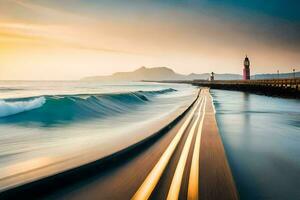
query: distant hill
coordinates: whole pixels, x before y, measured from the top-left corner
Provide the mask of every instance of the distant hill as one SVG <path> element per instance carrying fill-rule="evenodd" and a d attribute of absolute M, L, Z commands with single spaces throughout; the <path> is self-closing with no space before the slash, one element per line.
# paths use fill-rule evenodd
<path fill-rule="evenodd" d="M 97 76 L 87 77 L 82 80 L 88 80 L 107 81 L 130 81 L 151 80 L 176 80 L 184 78 L 184 76 L 176 73 L 171 69 L 166 67 L 162 67 L 150 68 L 143 67 L 131 72 L 118 72 L 113 74 L 109 76 Z"/>
<path fill-rule="evenodd" d="M 178 74 L 171 69 L 166 67 L 160 67 L 150 68 L 143 67 L 131 72 L 118 72 L 113 74 L 109 76 L 96 76 L 86 77 L 81 80 L 94 81 L 130 81 L 151 80 L 155 81 L 164 80 L 187 80 L 202 79 L 206 80 L 208 79 L 210 75 L 209 73 L 197 74 L 194 73 L 187 75 Z M 242 76 L 237 74 L 215 74 L 215 79 L 218 80 L 233 80 L 242 79 Z"/>
<path fill-rule="evenodd" d="M 236 74 L 231 74 L 227 73 L 223 74 L 219 74 L 215 73 L 215 80 L 240 80 L 242 79 L 242 75 Z M 193 80 L 197 79 L 208 80 L 210 76 L 210 73 L 206 73 L 198 74 L 193 73 L 188 75 L 186 75 L 184 80 Z"/>
<path fill-rule="evenodd" d="M 294 76 L 294 74 L 292 73 L 280 73 L 279 75 L 277 74 L 258 74 L 251 76 L 251 79 L 267 79 L 282 78 L 293 78 Z M 295 77 L 300 77 L 300 72 L 295 72 Z"/>
<path fill-rule="evenodd" d="M 170 80 L 193 80 L 197 79 L 208 80 L 210 75 L 209 73 L 196 74 L 194 73 L 187 75 L 178 74 L 171 69 L 166 67 L 159 67 L 151 68 L 141 67 L 134 71 L 128 72 L 118 72 L 108 76 L 96 76 L 86 77 L 81 80 L 90 81 L 105 81 L 109 82 L 120 81 L 134 81 L 149 80 L 153 81 Z M 223 74 L 215 74 L 215 80 L 241 80 L 243 75 L 237 74 L 230 74 L 227 73 Z M 277 78 L 278 76 L 277 74 L 258 74 L 253 76 L 252 74 L 251 79 L 268 79 Z M 278 77 L 283 78 L 289 78 L 293 77 L 293 73 L 283 73 Z M 300 77 L 300 72 L 296 72 L 296 77 Z"/>

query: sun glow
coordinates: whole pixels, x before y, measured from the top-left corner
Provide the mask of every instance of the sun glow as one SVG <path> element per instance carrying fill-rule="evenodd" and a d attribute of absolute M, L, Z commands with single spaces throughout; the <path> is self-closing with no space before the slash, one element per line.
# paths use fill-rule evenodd
<path fill-rule="evenodd" d="M 256 27 L 252 23 L 244 24 L 233 18 L 224 16 L 221 20 L 216 13 L 202 10 L 198 11 L 179 7 L 150 3 L 137 3 L 136 6 L 140 8 L 133 10 L 125 6 L 121 15 L 120 11 L 120 5 L 110 4 L 104 1 L 98 5 L 90 5 L 85 2 L 79 1 L 68 8 L 65 1 L 58 3 L 15 0 L 0 2 L 0 79 L 79 79 L 85 76 L 110 74 L 117 71 L 128 71 L 143 66 L 168 66 L 180 73 L 203 73 L 213 71 L 219 73 L 241 73 L 242 59 L 245 53 L 251 54 L 253 65 L 253 73 L 260 73 L 274 71 L 279 67 L 281 71 L 289 71 L 292 66 L 296 66 L 299 55 L 299 48 L 287 43 L 283 43 L 281 35 L 271 35 L 272 30 L 267 23 L 270 19 L 263 17 L 259 20 L 267 25 Z M 96 12 L 99 8 L 102 12 Z M 219 15 L 226 12 L 221 11 Z"/>

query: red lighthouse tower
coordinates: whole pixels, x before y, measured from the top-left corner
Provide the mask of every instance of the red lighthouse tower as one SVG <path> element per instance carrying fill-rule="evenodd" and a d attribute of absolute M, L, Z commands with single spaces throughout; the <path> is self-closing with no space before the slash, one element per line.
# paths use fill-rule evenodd
<path fill-rule="evenodd" d="M 244 61 L 243 77 L 243 80 L 250 80 L 250 61 L 248 57 L 247 58 L 247 54 L 246 57 Z"/>

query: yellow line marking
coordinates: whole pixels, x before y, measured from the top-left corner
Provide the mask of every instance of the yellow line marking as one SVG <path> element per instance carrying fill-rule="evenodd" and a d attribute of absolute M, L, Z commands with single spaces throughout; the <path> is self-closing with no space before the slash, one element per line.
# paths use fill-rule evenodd
<path fill-rule="evenodd" d="M 192 127 L 189 132 L 182 151 L 172 180 L 170 188 L 168 193 L 167 200 L 174 200 L 178 199 L 181 186 L 182 179 L 189 152 L 192 142 L 196 128 L 199 122 L 200 117 L 202 108 L 203 106 L 203 100 L 199 109 L 198 115 Z"/>
<path fill-rule="evenodd" d="M 203 123 L 204 121 L 206 106 L 206 102 L 207 98 L 205 96 L 205 100 L 203 112 L 199 127 L 198 128 L 198 132 L 197 132 L 195 144 L 193 154 L 189 179 L 188 190 L 188 200 L 198 200 L 199 198 L 199 167 L 200 149 L 201 139 Z"/>
<path fill-rule="evenodd" d="M 198 100 L 196 105 L 182 126 L 181 126 L 176 135 L 171 142 L 159 160 L 151 171 L 146 178 L 135 194 L 132 198 L 134 200 L 144 200 L 149 198 L 151 194 L 158 182 L 171 157 L 177 146 L 181 138 L 192 119 L 196 110 L 200 103 L 200 100 Z"/>

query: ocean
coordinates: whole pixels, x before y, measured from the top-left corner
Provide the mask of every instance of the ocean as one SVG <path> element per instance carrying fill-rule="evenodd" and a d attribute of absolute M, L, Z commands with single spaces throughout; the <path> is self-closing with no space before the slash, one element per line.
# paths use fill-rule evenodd
<path fill-rule="evenodd" d="M 194 100 L 198 89 L 193 86 L 185 84 L 167 84 L 136 82 L 106 83 L 75 81 L 0 81 L 0 180 L 27 172 L 34 171 L 33 178 L 45 176 L 58 171 L 66 166 L 70 168 L 95 159 L 100 158 L 120 150 L 149 136 L 152 129 L 178 110 L 187 106 Z M 295 99 L 288 99 L 258 95 L 243 92 L 219 90 L 211 90 L 216 111 L 216 117 L 220 133 L 226 153 L 241 199 L 299 199 L 300 193 L 298 186 L 300 182 L 300 101 Z M 2 181 L 0 188 L 8 186 L 11 182 Z M 27 177 L 27 180 L 34 180 Z M 47 169 L 42 171 L 38 169 Z"/>
<path fill-rule="evenodd" d="M 299 188 L 300 182 L 300 100 L 279 98 L 234 91 L 216 90 L 211 91 L 214 100 L 217 122 L 228 159 L 241 199 L 300 199 L 300 192 Z"/>
<path fill-rule="evenodd" d="M 99 158 L 110 154 L 146 137 L 143 132 L 166 118 L 182 106 L 190 104 L 195 97 L 198 88 L 189 85 L 175 84 L 163 84 L 136 82 L 115 84 L 77 81 L 0 81 L 0 179 L 52 165 L 53 163 L 64 162 L 77 156 L 85 157 L 92 151 L 98 153 Z"/>

